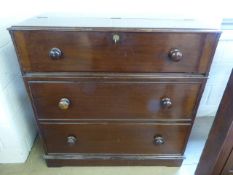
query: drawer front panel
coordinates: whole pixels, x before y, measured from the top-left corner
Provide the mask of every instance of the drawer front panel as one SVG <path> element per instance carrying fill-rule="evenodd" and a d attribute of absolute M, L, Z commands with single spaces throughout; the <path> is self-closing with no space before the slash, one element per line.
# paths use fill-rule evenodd
<path fill-rule="evenodd" d="M 29 85 L 36 112 L 39 119 L 190 119 L 198 96 L 201 85 L 201 83 L 194 83 L 182 82 L 177 83 L 141 82 L 63 82 L 52 82 L 29 82 Z"/>
<path fill-rule="evenodd" d="M 48 153 L 98 153 L 133 154 L 182 154 L 188 133 L 189 125 L 159 125 L 153 124 L 131 123 L 118 123 L 108 124 L 104 123 L 94 124 L 66 124 L 41 124 L 42 133 Z"/>
<path fill-rule="evenodd" d="M 138 32 L 140 33 L 126 32 L 95 32 L 49 31 L 15 31 L 13 34 L 23 70 L 27 72 L 57 72 L 61 71 L 68 72 L 82 71 L 109 72 L 192 72 L 205 73 L 208 67 L 212 55 L 204 53 L 211 53 L 216 39 L 215 33 L 210 34 L 204 33 L 158 33 L 154 32 L 150 33 Z M 179 52 L 172 52 L 174 57 L 168 54 L 173 49 L 178 49 Z M 182 57 L 180 61 L 177 61 L 176 58 L 180 59 L 180 52 L 182 53 Z M 117 34 L 118 38 L 114 38 L 114 34 Z M 51 50 L 54 48 L 58 48 L 60 50 Z M 48 54 L 52 52 L 52 56 Z M 204 49 L 206 46 L 207 50 Z"/>

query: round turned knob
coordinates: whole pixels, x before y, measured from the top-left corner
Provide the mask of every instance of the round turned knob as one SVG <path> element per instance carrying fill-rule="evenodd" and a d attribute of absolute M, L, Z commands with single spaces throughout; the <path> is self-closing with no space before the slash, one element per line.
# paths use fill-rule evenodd
<path fill-rule="evenodd" d="M 70 100 L 66 98 L 62 98 L 62 100 L 61 98 L 58 104 L 58 107 L 63 110 L 64 110 L 68 109 L 70 104 Z"/>
<path fill-rule="evenodd" d="M 177 62 L 181 60 L 183 56 L 182 52 L 178 49 L 171 49 L 169 52 L 168 57 L 169 55 L 169 57 L 172 61 L 176 61 Z"/>
<path fill-rule="evenodd" d="M 170 98 L 166 97 L 164 98 L 162 98 L 161 101 L 161 106 L 164 108 L 170 108 L 172 106 L 172 102 Z"/>
<path fill-rule="evenodd" d="M 116 45 L 117 41 L 118 43 L 120 39 L 120 36 L 117 34 L 114 34 L 113 36 L 113 40 Z"/>
<path fill-rule="evenodd" d="M 62 51 L 58 48 L 52 48 L 49 52 L 49 57 L 53 59 L 57 59 L 61 58 L 62 54 Z"/>
<path fill-rule="evenodd" d="M 67 139 L 67 144 L 72 145 L 74 145 L 77 141 L 78 139 L 74 136 L 68 136 Z"/>
<path fill-rule="evenodd" d="M 165 143 L 164 138 L 160 135 L 156 135 L 154 138 L 154 144 L 157 145 L 161 145 Z"/>

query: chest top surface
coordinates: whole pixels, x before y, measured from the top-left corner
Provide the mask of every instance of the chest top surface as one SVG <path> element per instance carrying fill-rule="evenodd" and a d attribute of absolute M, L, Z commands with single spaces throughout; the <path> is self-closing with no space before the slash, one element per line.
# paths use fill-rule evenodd
<path fill-rule="evenodd" d="M 148 31 L 146 32 L 155 31 L 177 31 L 188 32 L 192 31 L 196 32 L 200 31 L 201 32 L 205 31 L 209 32 L 213 31 L 214 33 L 220 29 L 220 23 L 216 20 L 211 20 L 207 21 L 207 20 L 194 19 L 188 18 L 190 19 L 160 18 L 84 18 L 74 16 L 49 14 L 51 15 L 43 15 L 34 17 L 24 21 L 16 25 L 14 25 L 9 29 L 14 30 L 19 30 L 42 29 L 40 30 L 47 29 L 55 29 L 60 30 L 58 29 L 77 30 L 88 30 L 86 31 L 97 30 L 112 30 L 135 31 Z"/>

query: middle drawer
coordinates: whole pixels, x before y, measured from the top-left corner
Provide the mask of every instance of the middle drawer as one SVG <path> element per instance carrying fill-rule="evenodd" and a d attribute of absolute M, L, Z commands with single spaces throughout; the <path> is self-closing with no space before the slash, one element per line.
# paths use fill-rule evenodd
<path fill-rule="evenodd" d="M 193 110 L 195 106 L 201 86 L 201 82 L 197 82 L 193 83 L 189 82 L 159 82 L 155 81 L 151 82 L 91 82 L 53 81 L 31 81 L 29 84 L 30 93 L 31 93 L 36 113 L 39 119 L 120 119 L 191 119 Z"/>

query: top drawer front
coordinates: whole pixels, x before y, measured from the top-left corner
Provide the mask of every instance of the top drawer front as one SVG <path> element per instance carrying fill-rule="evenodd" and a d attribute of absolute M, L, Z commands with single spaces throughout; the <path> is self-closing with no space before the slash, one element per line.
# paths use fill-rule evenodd
<path fill-rule="evenodd" d="M 13 35 L 20 59 L 23 71 L 28 72 L 57 72 L 61 71 L 66 72 L 84 71 L 107 72 L 189 72 L 206 73 L 214 48 L 216 40 L 216 33 L 189 33 L 147 32 L 102 32 L 62 31 L 14 31 Z M 182 57 L 180 61 L 173 61 L 169 56 L 169 51 L 176 48 L 182 53 Z M 49 54 L 52 48 L 59 48 L 62 54 L 60 58 L 56 59 L 50 57 Z"/>

